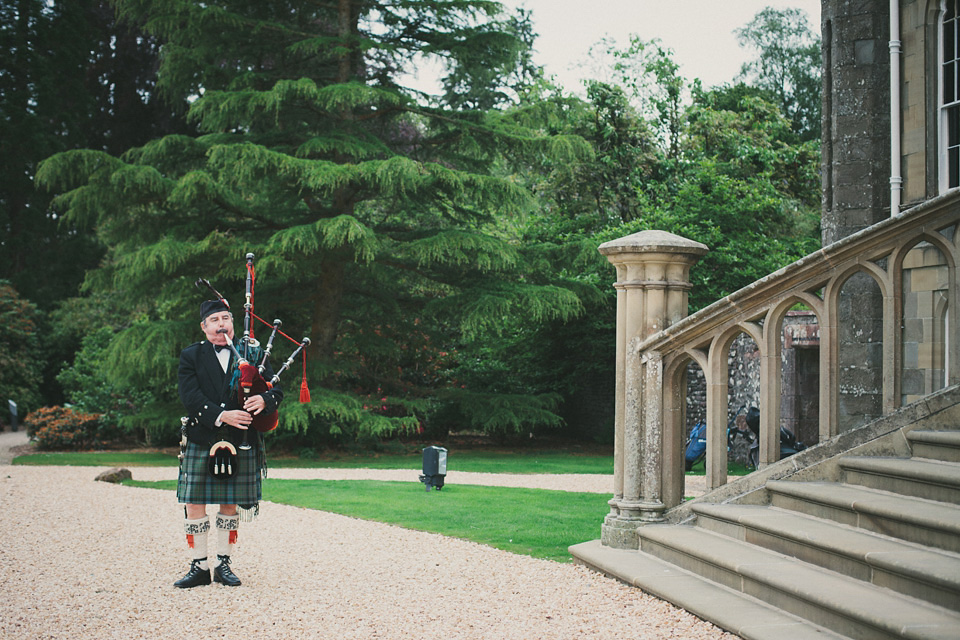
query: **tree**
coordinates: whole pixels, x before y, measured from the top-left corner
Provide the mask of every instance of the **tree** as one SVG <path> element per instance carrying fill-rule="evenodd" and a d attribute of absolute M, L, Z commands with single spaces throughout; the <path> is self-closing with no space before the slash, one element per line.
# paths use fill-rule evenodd
<path fill-rule="evenodd" d="M 8 399 L 18 403 L 18 415 L 24 415 L 40 406 L 40 396 L 39 389 L 42 377 L 42 363 L 37 357 L 39 342 L 37 331 L 37 309 L 33 304 L 19 296 L 18 292 L 8 281 L 0 280 L 0 369 L 0 399 L 5 405 Z"/>
<path fill-rule="evenodd" d="M 57 378 L 64 389 L 68 401 L 77 411 L 100 416 L 97 439 L 101 441 L 123 437 L 131 439 L 121 428 L 127 417 L 135 414 L 150 398 L 142 392 L 114 385 L 107 373 L 109 369 L 104 355 L 114 332 L 109 326 L 102 326 L 85 335 L 72 365 L 62 370 Z M 144 436 L 143 440 L 150 444 L 153 435 L 148 431 Z"/>
<path fill-rule="evenodd" d="M 511 180 L 490 175 L 503 151 L 534 152 L 572 159 L 584 149 L 573 137 L 543 137 L 494 113 L 469 108 L 496 102 L 499 89 L 484 70 L 515 66 L 520 49 L 514 24 L 503 21 L 498 3 L 479 0 L 436 2 L 345 0 L 333 2 L 230 0 L 202 4 L 185 0 L 118 0 L 119 14 L 164 42 L 157 84 L 172 101 L 192 100 L 188 116 L 201 135 L 173 135 L 156 138 L 117 157 L 94 149 L 62 153 L 42 163 L 37 181 L 61 192 L 54 203 L 72 224 L 94 228 L 109 251 L 100 268 L 90 273 L 86 285 L 93 291 L 114 290 L 133 307 L 150 301 L 139 322 L 118 334 L 107 350 L 112 373 L 122 384 L 150 389 L 167 404 L 143 412 L 168 421 L 176 405 L 165 383 L 174 378 L 177 350 L 195 335 L 198 295 L 191 283 L 200 274 L 235 301 L 242 286 L 242 258 L 248 251 L 258 256 L 256 297 L 289 327 L 309 328 L 313 403 L 284 405 L 287 426 L 336 434 L 386 434 L 418 428 L 446 402 L 499 408 L 485 413 L 499 425 L 558 421 L 545 402 L 518 396 L 505 403 L 437 376 L 431 363 L 460 339 L 495 329 L 517 312 L 541 319 L 572 316 L 581 309 L 577 295 L 561 281 L 534 285 L 523 280 L 523 252 L 490 226 L 496 217 L 529 207 L 530 195 Z M 471 96 L 468 103 L 424 105 L 398 82 L 405 65 L 419 53 L 441 56 L 448 62 L 447 86 Z M 485 52 L 485 65 L 477 64 L 476 49 Z"/>
<path fill-rule="evenodd" d="M 802 141 L 820 140 L 821 122 L 821 82 L 820 77 L 822 58 L 820 37 L 811 29 L 806 12 L 797 8 L 776 9 L 767 7 L 756 14 L 749 24 L 736 31 L 741 46 L 755 51 L 758 57 L 742 66 L 741 77 L 751 81 L 753 85 L 769 92 L 772 102 L 778 106 Z"/>
<path fill-rule="evenodd" d="M 50 207 L 51 194 L 35 188 L 34 177 L 39 161 L 53 153 L 74 148 L 94 148 L 116 153 L 164 132 L 189 129 L 173 116 L 176 109 L 158 99 L 154 86 L 158 52 L 157 40 L 128 26 L 119 25 L 107 0 L 0 0 L 0 278 L 8 279 L 18 292 L 45 312 L 39 315 L 39 332 L 46 337 L 32 357 L 43 366 L 42 403 L 57 404 L 64 400 L 56 377 L 61 366 L 70 361 L 83 335 L 61 341 L 62 327 L 49 324 L 58 306 L 68 297 L 77 295 L 86 270 L 97 266 L 105 251 L 95 234 L 65 220 Z"/>
<path fill-rule="evenodd" d="M 686 109 L 680 162 L 674 167 L 667 190 L 659 184 L 645 187 L 646 209 L 642 217 L 618 231 L 613 237 L 646 229 L 662 229 L 706 244 L 711 250 L 691 271 L 690 306 L 695 311 L 815 250 L 819 245 L 819 141 L 797 142 L 788 122 L 775 106 L 748 90 L 726 87 L 704 90 L 695 86 L 692 102 Z"/>
<path fill-rule="evenodd" d="M 5 0 L 0 4 L 0 149 L 0 277 L 11 280 L 27 297 L 40 301 L 46 309 L 52 308 L 56 300 L 74 293 L 84 266 L 95 264 L 99 251 L 90 238 L 62 233 L 55 218 L 46 214 L 50 195 L 35 193 L 32 181 L 37 162 L 49 154 L 70 147 L 64 140 L 78 140 L 77 126 L 88 111 L 89 92 L 69 72 L 57 73 L 80 62 L 75 48 L 55 44 L 77 42 L 64 37 L 67 23 L 77 26 L 79 12 L 41 2 L 14 2 Z M 50 259 L 57 254 L 61 260 Z"/>
<path fill-rule="evenodd" d="M 689 86 L 688 81 L 679 74 L 679 66 L 673 59 L 674 51 L 664 47 L 659 39 L 645 41 L 631 33 L 627 46 L 621 48 L 614 39 L 604 38 L 590 49 L 589 55 L 596 80 L 586 81 L 588 86 L 598 82 L 623 92 L 636 114 L 657 133 L 670 159 L 677 158 L 682 124 L 683 101 Z"/>
<path fill-rule="evenodd" d="M 637 113 L 620 87 L 592 81 L 587 86 L 587 99 L 569 112 L 565 130 L 580 136 L 589 142 L 594 150 L 591 156 L 573 164 L 563 163 L 556 166 L 547 179 L 539 184 L 537 192 L 556 199 L 555 208 L 564 210 L 565 216 L 577 216 L 583 224 L 587 216 L 601 226 L 628 221 L 640 214 L 640 197 L 636 188 L 637 182 L 654 174 L 662 161 L 657 139 L 651 127 Z"/>
<path fill-rule="evenodd" d="M 13 282 L 22 294 L 48 312 L 63 298 L 76 294 L 85 270 L 95 266 L 104 251 L 93 234 L 81 233 L 49 209 L 50 194 L 34 190 L 33 178 L 40 159 L 70 148 L 95 148 L 117 153 L 160 132 L 173 130 L 172 110 L 155 99 L 152 80 L 157 60 L 157 41 L 135 30 L 118 26 L 106 0 L 0 0 L 0 232 L 0 276 Z"/>
<path fill-rule="evenodd" d="M 690 312 L 716 301 L 819 247 L 819 154 L 817 141 L 801 142 L 765 90 L 740 84 L 705 90 L 694 82 L 688 103 L 680 107 L 675 128 L 661 126 L 672 119 L 672 109 L 653 108 L 640 96 L 662 96 L 655 104 L 670 105 L 671 88 L 689 86 L 684 79 L 657 72 L 647 61 L 635 66 L 627 54 L 613 56 L 627 68 L 646 70 L 626 83 L 592 84 L 587 101 L 548 93 L 549 99 L 520 107 L 525 116 L 551 130 L 580 133 L 595 148 L 593 157 L 559 167 L 549 162 L 516 168 L 541 198 L 542 205 L 524 229 L 524 239 L 538 248 L 540 273 L 568 274 L 593 287 L 594 296 L 581 295 L 586 311 L 578 317 L 544 326 L 517 323 L 500 346 L 487 345 L 485 357 L 463 377 L 485 377 L 496 383 L 540 392 L 559 391 L 568 405 L 579 389 L 599 378 L 612 395 L 615 325 L 615 294 L 609 285 L 614 275 L 608 262 L 596 251 L 600 243 L 647 229 L 666 230 L 707 244 L 711 250 L 691 271 Z M 611 425 L 591 425 L 598 437 Z M 631 45 L 632 51 L 649 51 L 636 40 Z M 670 59 L 663 59 L 659 71 L 671 70 Z M 669 143 L 671 130 L 677 132 L 674 145 Z"/>

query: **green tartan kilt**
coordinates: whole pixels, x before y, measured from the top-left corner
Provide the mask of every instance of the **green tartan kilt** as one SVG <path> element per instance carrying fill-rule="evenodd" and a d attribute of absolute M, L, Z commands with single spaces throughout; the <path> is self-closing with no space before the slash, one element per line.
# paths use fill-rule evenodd
<path fill-rule="evenodd" d="M 195 504 L 236 504 L 249 509 L 261 500 L 261 474 L 257 463 L 256 448 L 245 451 L 237 449 L 238 463 L 238 472 L 230 479 L 221 479 L 211 476 L 208 470 L 209 448 L 188 441 L 178 480 L 177 495 L 178 503 Z"/>

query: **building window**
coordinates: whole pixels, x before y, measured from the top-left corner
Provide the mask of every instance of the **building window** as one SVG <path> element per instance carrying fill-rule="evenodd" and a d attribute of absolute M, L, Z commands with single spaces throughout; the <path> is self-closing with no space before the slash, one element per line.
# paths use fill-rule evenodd
<path fill-rule="evenodd" d="M 941 191 L 960 186 L 960 84 L 957 77 L 960 72 L 960 48 L 958 38 L 960 0 L 944 0 L 940 43 L 941 47 L 941 108 L 940 126 L 941 134 L 941 166 L 940 177 Z"/>

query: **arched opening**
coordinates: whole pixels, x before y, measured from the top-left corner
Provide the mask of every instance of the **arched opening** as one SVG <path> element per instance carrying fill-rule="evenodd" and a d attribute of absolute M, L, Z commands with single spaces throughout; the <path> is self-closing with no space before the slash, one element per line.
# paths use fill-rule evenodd
<path fill-rule="evenodd" d="M 795 440 L 811 447 L 819 441 L 820 369 L 820 321 L 815 311 L 806 304 L 797 302 L 784 316 L 781 322 L 780 362 L 781 366 L 780 413 L 779 420 L 780 426 L 787 430 Z M 785 452 L 781 451 L 781 459 Z"/>
<path fill-rule="evenodd" d="M 742 474 L 756 468 L 758 460 L 759 414 L 761 407 L 761 384 L 762 352 L 755 338 L 744 330 L 730 338 L 726 361 L 727 391 L 725 419 L 721 426 L 725 431 L 723 441 L 725 445 L 727 480 L 730 474 Z M 761 324 L 754 324 L 759 337 Z"/>
<path fill-rule="evenodd" d="M 931 243 L 922 240 L 908 251 L 902 262 L 901 363 L 900 402 L 905 405 L 946 387 L 949 330 L 949 266 L 946 257 L 940 249 Z"/>

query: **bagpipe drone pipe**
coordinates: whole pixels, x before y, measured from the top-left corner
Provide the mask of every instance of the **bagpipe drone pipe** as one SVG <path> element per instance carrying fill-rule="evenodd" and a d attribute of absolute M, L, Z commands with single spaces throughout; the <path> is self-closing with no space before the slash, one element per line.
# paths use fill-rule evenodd
<path fill-rule="evenodd" d="M 299 342 L 279 329 L 283 323 L 278 319 L 273 320 L 271 333 L 265 347 L 260 350 L 260 343 L 253 337 L 253 319 L 258 320 L 267 326 L 272 326 L 254 313 L 254 298 L 255 282 L 254 255 L 249 252 L 246 256 L 247 272 L 244 311 L 244 330 L 239 349 L 228 336 L 227 345 L 238 362 L 239 376 L 237 387 L 238 401 L 242 407 L 247 398 L 264 393 L 278 383 L 281 375 L 292 365 L 297 356 L 303 352 L 304 369 L 300 392 L 300 402 L 311 402 L 306 380 L 306 354 L 302 350 L 312 342 L 306 336 Z M 264 376 L 277 334 L 296 344 L 296 348 L 278 370 L 267 380 Z M 264 433 L 274 430 L 278 423 L 278 411 L 267 413 L 261 412 L 252 416 L 251 426 L 259 432 Z M 207 288 L 230 310 L 229 302 L 206 280 L 199 277 L 195 283 L 198 288 Z M 227 333 L 227 329 L 221 329 L 220 333 Z M 251 360 L 258 360 L 255 365 Z"/>

